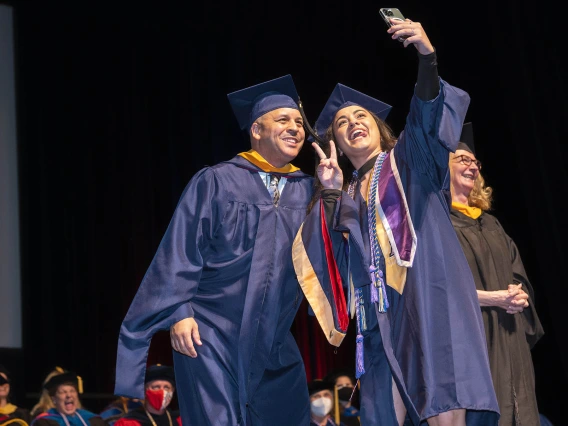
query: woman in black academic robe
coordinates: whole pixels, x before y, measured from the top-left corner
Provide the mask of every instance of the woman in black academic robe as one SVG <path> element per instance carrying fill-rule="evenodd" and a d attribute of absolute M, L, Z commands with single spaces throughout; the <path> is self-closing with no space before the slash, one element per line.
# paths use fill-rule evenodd
<path fill-rule="evenodd" d="M 485 186 L 485 182 L 480 173 L 481 164 L 475 157 L 471 123 L 465 123 L 456 153 L 450 155 L 452 205 L 451 216 L 452 222 L 473 274 L 481 307 L 487 342 L 492 377 L 501 413 L 499 425 L 540 425 L 535 389 L 534 370 L 530 351 L 544 333 L 534 305 L 534 293 L 526 273 L 517 247 L 496 218 L 487 212 L 491 206 L 492 189 Z"/>

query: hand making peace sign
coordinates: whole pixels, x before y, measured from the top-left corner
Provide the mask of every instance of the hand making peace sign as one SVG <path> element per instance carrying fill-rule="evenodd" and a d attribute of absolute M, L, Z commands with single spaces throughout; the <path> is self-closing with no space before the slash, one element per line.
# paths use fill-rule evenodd
<path fill-rule="evenodd" d="M 320 162 L 317 168 L 318 177 L 324 189 L 337 189 L 341 190 L 343 185 L 343 173 L 337 162 L 337 155 L 335 145 L 333 141 L 330 141 L 330 154 L 329 159 L 318 144 L 314 142 L 312 145 L 320 158 Z"/>

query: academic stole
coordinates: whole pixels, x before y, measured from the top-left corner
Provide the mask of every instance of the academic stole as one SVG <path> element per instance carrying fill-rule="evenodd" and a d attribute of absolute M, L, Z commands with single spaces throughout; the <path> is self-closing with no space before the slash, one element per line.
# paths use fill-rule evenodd
<path fill-rule="evenodd" d="M 386 292 L 385 283 L 402 295 L 406 280 L 407 268 L 412 266 L 417 243 L 417 239 L 392 151 L 388 153 L 381 152 L 376 158 L 370 180 L 367 196 L 368 220 L 371 255 L 371 262 L 369 271 L 372 283 L 370 289 L 370 302 L 377 305 L 378 312 L 386 312 L 389 306 Z M 366 331 L 366 320 L 365 316 L 363 292 L 361 288 L 354 289 L 351 281 L 350 286 L 350 297 L 353 291 L 355 300 L 350 302 L 350 309 L 354 305 L 357 318 L 356 359 L 356 375 L 358 379 L 364 373 L 363 354 L 363 340 L 362 331 Z M 365 174 L 365 164 L 361 169 L 355 171 L 348 190 L 349 195 L 354 198 L 354 193 L 359 176 Z M 380 262 L 381 254 L 385 261 L 385 272 L 380 267 Z"/>

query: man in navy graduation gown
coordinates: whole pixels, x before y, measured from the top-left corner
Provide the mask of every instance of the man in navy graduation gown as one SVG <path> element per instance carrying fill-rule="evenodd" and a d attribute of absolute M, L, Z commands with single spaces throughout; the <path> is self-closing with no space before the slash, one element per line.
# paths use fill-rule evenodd
<path fill-rule="evenodd" d="M 312 178 L 290 164 L 299 153 L 305 138 L 302 116 L 296 102 L 298 96 L 289 75 L 227 95 L 242 129 L 249 132 L 252 149 L 229 160 L 201 170 L 190 181 L 183 193 L 166 232 L 121 326 L 118 349 L 115 394 L 143 399 L 146 362 L 151 337 L 158 331 L 170 329 L 181 418 L 184 425 L 307 425 L 309 421 L 309 403 L 304 366 L 290 328 L 302 298 L 292 263 L 291 245 L 302 222 L 312 193 Z"/>

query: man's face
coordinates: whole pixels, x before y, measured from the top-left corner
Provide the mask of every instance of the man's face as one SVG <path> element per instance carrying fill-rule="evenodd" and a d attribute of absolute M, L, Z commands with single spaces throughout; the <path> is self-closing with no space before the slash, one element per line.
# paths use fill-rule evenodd
<path fill-rule="evenodd" d="M 147 385 L 147 389 L 153 390 L 154 391 L 163 390 L 167 392 L 173 393 L 173 389 L 174 389 L 172 385 L 169 381 L 161 380 L 156 380 L 149 382 Z"/>
<path fill-rule="evenodd" d="M 55 394 L 52 398 L 54 404 L 56 409 L 61 413 L 67 415 L 73 415 L 78 407 L 78 393 L 76 389 L 73 385 L 63 384 L 58 387 Z"/>
<path fill-rule="evenodd" d="M 282 167 L 293 160 L 299 153 L 303 145 L 305 138 L 305 133 L 302 116 L 298 110 L 291 108 L 281 108 L 269 112 L 263 115 L 252 124 L 251 129 L 252 136 L 256 141 L 254 148 L 259 152 L 265 160 L 275 167 Z"/>
<path fill-rule="evenodd" d="M 325 389 L 314 393 L 310 395 L 311 413 L 319 417 L 327 416 L 331 412 L 333 405 L 333 393 L 329 390 Z"/>
<path fill-rule="evenodd" d="M 326 389 L 312 394 L 311 396 L 310 394 L 310 401 L 313 401 L 322 398 L 328 398 L 328 399 L 333 401 L 333 395 L 331 391 Z"/>
<path fill-rule="evenodd" d="M 161 410 L 167 408 L 171 401 L 173 396 L 174 389 L 173 385 L 169 381 L 163 380 L 153 380 L 155 381 L 148 382 L 146 386 L 146 402 L 150 405 L 157 410 Z"/>

